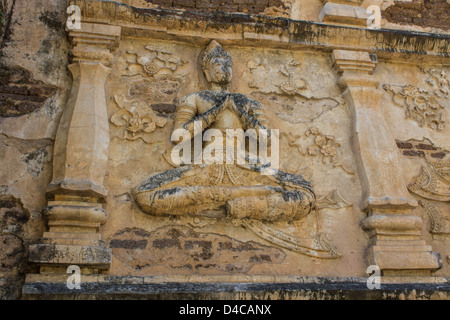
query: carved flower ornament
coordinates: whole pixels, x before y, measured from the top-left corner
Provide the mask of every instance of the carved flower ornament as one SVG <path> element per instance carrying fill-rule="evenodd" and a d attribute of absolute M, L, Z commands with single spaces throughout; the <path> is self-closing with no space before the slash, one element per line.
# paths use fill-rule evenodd
<path fill-rule="evenodd" d="M 143 134 L 150 133 L 154 131 L 158 127 L 164 127 L 167 122 L 167 119 L 158 116 L 143 102 L 134 101 L 130 103 L 126 101 L 123 97 L 119 97 L 115 96 L 115 100 L 117 104 L 121 109 L 112 115 L 111 120 L 114 125 L 125 127 L 123 139 L 134 140 L 141 138 L 147 142 Z M 124 104 L 129 104 L 130 108 L 123 107 Z M 147 114 L 142 115 L 143 111 L 144 110 Z M 145 108 L 141 104 L 145 104 Z"/>
<path fill-rule="evenodd" d="M 327 160 L 331 163 L 334 163 L 337 156 L 337 148 L 340 147 L 340 144 L 336 142 L 333 136 L 324 135 L 320 132 L 318 128 L 313 127 L 306 132 L 306 136 L 314 135 L 315 136 L 314 140 L 314 144 L 308 147 L 308 151 L 309 155 L 316 156 L 320 154 L 323 156 L 323 160 L 324 164 Z"/>
<path fill-rule="evenodd" d="M 397 105 L 405 108 L 405 112 L 406 118 L 412 119 L 418 123 L 420 127 L 426 126 L 437 131 L 441 131 L 445 125 L 444 108 L 437 99 L 435 94 L 429 93 L 429 92 L 410 85 L 407 85 L 403 87 L 399 87 L 388 85 L 384 85 L 383 88 L 387 91 L 393 93 L 393 102 Z"/>

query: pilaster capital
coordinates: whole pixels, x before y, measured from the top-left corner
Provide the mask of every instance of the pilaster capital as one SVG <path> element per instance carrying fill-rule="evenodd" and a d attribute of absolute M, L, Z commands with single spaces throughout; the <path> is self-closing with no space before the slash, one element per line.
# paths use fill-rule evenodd
<path fill-rule="evenodd" d="M 121 27 L 103 24 L 90 23 L 82 22 L 80 29 L 69 30 L 69 35 L 72 41 L 73 48 L 71 51 L 73 62 L 81 61 L 100 62 L 108 66 L 112 64 L 113 58 L 112 52 L 119 46 L 121 35 Z"/>
<path fill-rule="evenodd" d="M 378 62 L 376 54 L 371 54 L 367 52 L 360 51 L 338 50 L 333 50 L 332 55 L 332 62 L 334 67 L 338 73 L 342 73 L 347 71 L 360 73 L 361 74 L 372 74 Z"/>
<path fill-rule="evenodd" d="M 339 82 L 340 86 L 345 88 L 350 87 L 368 87 L 377 88 L 380 81 L 373 76 L 373 72 L 378 62 L 376 55 L 361 51 L 335 50 L 332 53 L 332 64 L 337 73 L 341 75 Z"/>

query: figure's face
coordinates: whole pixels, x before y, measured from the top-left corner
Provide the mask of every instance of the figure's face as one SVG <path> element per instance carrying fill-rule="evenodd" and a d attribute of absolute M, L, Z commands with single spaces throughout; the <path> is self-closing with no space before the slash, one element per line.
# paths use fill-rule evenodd
<path fill-rule="evenodd" d="M 211 82 L 218 84 L 222 86 L 227 85 L 231 82 L 232 74 L 232 63 L 228 59 L 220 58 L 213 58 L 209 63 L 209 73 Z"/>

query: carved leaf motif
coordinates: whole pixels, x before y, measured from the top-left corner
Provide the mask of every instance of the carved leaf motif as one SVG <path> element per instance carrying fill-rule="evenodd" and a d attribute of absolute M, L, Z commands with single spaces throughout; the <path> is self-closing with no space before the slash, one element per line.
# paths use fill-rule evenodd
<path fill-rule="evenodd" d="M 399 87 L 388 85 L 384 85 L 383 87 L 387 92 L 391 92 L 393 95 L 393 102 L 399 106 L 405 108 L 405 116 L 417 122 L 420 127 L 426 126 L 434 130 L 439 131 L 443 129 L 445 124 L 445 120 L 444 116 L 445 110 L 441 103 L 437 100 L 440 96 L 435 93 L 438 92 L 441 94 L 444 91 L 438 89 L 431 93 L 425 90 L 420 89 L 410 85 Z"/>
<path fill-rule="evenodd" d="M 427 166 L 423 166 L 419 174 L 408 187 L 409 191 L 422 197 L 429 200 L 440 201 L 450 201 L 450 176 L 448 172 L 450 165 L 448 162 L 435 162 L 427 161 Z"/>
<path fill-rule="evenodd" d="M 340 144 L 336 142 L 334 136 L 323 135 L 316 127 L 312 127 L 307 131 L 305 133 L 306 136 L 314 135 L 315 136 L 314 140 L 314 144 L 308 147 L 308 151 L 309 155 L 316 156 L 322 154 L 322 160 L 325 164 L 328 160 L 330 163 L 334 163 L 337 156 L 337 148 L 340 147 Z"/>
<path fill-rule="evenodd" d="M 111 117 L 111 122 L 116 125 L 118 126 L 122 126 L 127 125 L 129 121 L 132 117 L 132 114 L 128 111 L 124 109 L 122 109 L 117 112 Z"/>
<path fill-rule="evenodd" d="M 311 239 L 301 239 L 266 225 L 260 221 L 244 219 L 239 222 L 247 228 L 263 239 L 271 243 L 294 252 L 321 259 L 336 259 L 342 256 L 341 255 L 333 244 L 321 233 L 317 234 L 315 238 Z"/>
<path fill-rule="evenodd" d="M 419 203 L 424 209 L 430 220 L 430 233 L 441 233 L 443 228 L 443 219 L 442 214 L 434 204 L 428 201 L 424 200 L 420 200 Z"/>
<path fill-rule="evenodd" d="M 284 75 L 288 77 L 290 77 L 290 73 L 287 69 L 286 66 L 282 66 L 280 69 L 280 72 Z"/>
<path fill-rule="evenodd" d="M 150 109 L 146 103 L 134 101 L 126 101 L 124 96 L 115 96 L 115 100 L 117 104 L 121 109 L 112 115 L 110 121 L 115 125 L 124 127 L 124 138 L 128 140 L 135 140 L 141 138 L 145 141 L 142 134 L 153 132 L 157 127 L 164 127 L 167 122 L 167 119 L 158 116 Z M 141 115 L 142 110 L 148 114 Z"/>
<path fill-rule="evenodd" d="M 319 211 L 320 209 L 329 208 L 336 209 L 353 206 L 353 205 L 344 198 L 343 197 L 338 190 L 333 190 L 330 194 L 320 197 L 317 200 L 317 204 Z"/>
<path fill-rule="evenodd" d="M 315 156 L 318 155 L 319 151 L 319 147 L 314 145 L 309 147 L 308 148 L 308 154 L 311 155 Z"/>
<path fill-rule="evenodd" d="M 141 73 L 143 76 L 150 77 L 170 76 L 178 79 L 185 76 L 176 71 L 180 68 L 188 63 L 187 59 L 175 57 L 172 53 L 161 48 L 157 48 L 149 45 L 145 47 L 146 53 L 144 54 L 133 52 L 127 52 L 127 53 L 136 57 L 135 62 L 129 62 L 126 76 L 133 76 Z M 136 72 L 135 68 L 139 68 L 139 72 Z"/>

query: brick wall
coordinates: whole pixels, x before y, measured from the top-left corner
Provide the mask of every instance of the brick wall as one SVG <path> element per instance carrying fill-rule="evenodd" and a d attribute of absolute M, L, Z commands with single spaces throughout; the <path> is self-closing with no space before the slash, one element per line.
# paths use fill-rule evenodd
<path fill-rule="evenodd" d="M 450 4 L 445 0 L 412 0 L 411 2 L 401 1 L 395 1 L 395 4 L 387 8 L 382 14 L 383 18 L 393 23 L 416 25 L 426 27 L 434 27 L 446 29 L 450 29 Z"/>
<path fill-rule="evenodd" d="M 449 152 L 440 148 L 435 147 L 431 142 L 425 140 L 423 141 L 412 140 L 404 141 L 400 141 L 396 140 L 397 146 L 401 151 L 404 156 L 408 157 L 421 158 L 425 158 L 425 157 L 437 160 L 444 159 Z"/>
<path fill-rule="evenodd" d="M 169 8 L 193 10 L 206 11 L 218 11 L 218 10 L 226 12 L 240 12 L 252 14 L 256 14 L 263 13 L 267 7 L 277 7 L 281 9 L 285 9 L 282 0 L 146 0 L 147 2 L 156 4 L 163 8 Z"/>
<path fill-rule="evenodd" d="M 42 107 L 45 101 L 56 92 L 56 88 L 42 84 L 42 82 L 34 80 L 29 72 L 20 68 L 16 67 L 11 68 L 0 65 L 0 117 L 14 117 L 24 115 Z"/>

